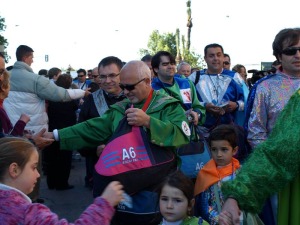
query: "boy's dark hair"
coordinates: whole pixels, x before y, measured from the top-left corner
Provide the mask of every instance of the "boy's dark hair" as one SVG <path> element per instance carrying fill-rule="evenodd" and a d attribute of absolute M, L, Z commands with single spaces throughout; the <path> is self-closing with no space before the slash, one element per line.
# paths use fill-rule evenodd
<path fill-rule="evenodd" d="M 20 45 L 17 49 L 16 51 L 16 55 L 17 61 L 22 61 L 23 57 L 27 56 L 33 53 L 34 52 L 33 49 L 28 46 L 24 45 Z"/>
<path fill-rule="evenodd" d="M 159 186 L 158 194 L 159 198 L 160 198 L 163 187 L 166 185 L 176 188 L 182 191 L 185 197 L 187 198 L 188 202 L 188 206 L 191 206 L 191 201 L 194 197 L 194 184 L 191 179 L 184 175 L 181 171 L 177 170 L 176 171 L 168 175 L 164 180 Z"/>
<path fill-rule="evenodd" d="M 237 132 L 234 126 L 232 125 L 227 124 L 223 124 L 218 126 L 212 130 L 209 136 L 208 141 L 209 146 L 211 146 L 211 142 L 214 141 L 216 141 L 225 140 L 229 142 L 232 148 L 238 147 Z"/>

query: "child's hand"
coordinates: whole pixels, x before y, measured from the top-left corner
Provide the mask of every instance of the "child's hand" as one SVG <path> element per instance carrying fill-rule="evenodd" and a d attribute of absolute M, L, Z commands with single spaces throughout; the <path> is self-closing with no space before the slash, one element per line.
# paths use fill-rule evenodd
<path fill-rule="evenodd" d="M 123 195 L 124 191 L 121 189 L 123 189 L 123 185 L 121 185 L 121 183 L 117 181 L 110 182 L 103 192 L 101 196 L 103 198 L 107 200 L 113 207 L 117 205 L 122 199 L 123 201 Z"/>

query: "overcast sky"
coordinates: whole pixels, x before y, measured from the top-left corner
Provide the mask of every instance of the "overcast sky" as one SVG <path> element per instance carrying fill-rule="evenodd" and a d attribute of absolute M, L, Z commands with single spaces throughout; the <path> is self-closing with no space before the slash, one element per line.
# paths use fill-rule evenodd
<path fill-rule="evenodd" d="M 114 55 L 125 61 L 140 59 L 138 52 L 140 48 L 147 48 L 148 37 L 156 28 L 160 33 L 169 32 L 175 32 L 178 27 L 182 34 L 186 34 L 187 30 L 186 25 L 187 16 L 186 11 L 186 0 L 71 0 L 1 0 L 0 16 L 5 18 L 7 27 L 6 31 L 0 34 L 8 39 L 9 45 L 7 50 L 11 58 L 8 66 L 15 62 L 15 50 L 21 43 L 33 47 L 35 57 L 32 66 L 36 73 L 41 68 L 48 68 L 55 67 L 66 68 L 70 63 L 75 69 L 82 68 L 88 69 L 95 67 L 103 57 Z M 246 65 L 247 69 L 258 68 L 261 61 L 274 61 L 275 59 L 272 53 L 272 43 L 276 34 L 283 28 L 299 26 L 299 8 L 300 4 L 298 0 L 273 1 L 253 0 L 218 0 L 212 1 L 204 0 L 192 0 L 192 14 L 193 22 L 191 48 L 202 55 L 205 45 L 212 43 L 219 43 L 224 47 L 224 51 L 230 54 L 233 65 L 237 63 Z M 45 54 L 49 55 L 49 62 L 44 62 Z"/>

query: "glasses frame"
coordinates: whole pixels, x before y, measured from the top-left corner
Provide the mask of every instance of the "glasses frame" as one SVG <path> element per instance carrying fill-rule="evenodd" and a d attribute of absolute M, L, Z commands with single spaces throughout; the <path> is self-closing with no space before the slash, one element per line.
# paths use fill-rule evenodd
<path fill-rule="evenodd" d="M 100 76 L 101 75 L 91 75 L 92 78 L 96 78 Z"/>
<path fill-rule="evenodd" d="M 223 65 L 230 65 L 230 62 L 226 61 L 225 62 L 224 60 Z"/>
<path fill-rule="evenodd" d="M 289 47 L 284 49 L 280 52 L 285 55 L 292 56 L 296 54 L 299 49 L 300 52 L 300 47 Z"/>
<path fill-rule="evenodd" d="M 147 78 L 145 78 L 141 79 L 141 80 L 134 84 L 121 84 L 120 82 L 119 86 L 124 92 L 125 88 L 126 90 L 130 91 L 134 90 L 136 85 L 137 85 L 146 79 Z"/>
<path fill-rule="evenodd" d="M 116 77 L 120 75 L 120 73 L 116 74 L 112 73 L 113 74 L 103 75 L 99 75 L 99 79 L 103 81 L 106 80 L 108 79 L 106 78 L 110 78 L 112 80 L 116 78 Z"/>

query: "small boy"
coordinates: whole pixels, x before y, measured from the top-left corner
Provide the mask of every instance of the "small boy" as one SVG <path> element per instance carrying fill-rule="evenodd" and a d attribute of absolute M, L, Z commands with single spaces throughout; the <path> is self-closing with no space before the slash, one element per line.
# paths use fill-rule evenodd
<path fill-rule="evenodd" d="M 212 225 L 218 224 L 219 213 L 223 204 L 223 197 L 221 191 L 221 184 L 226 181 L 235 179 L 236 172 L 240 167 L 239 161 L 232 156 L 238 152 L 238 146 L 237 133 L 233 125 L 219 125 L 210 134 L 208 140 L 209 145 L 212 157 L 199 172 L 197 176 L 194 192 L 196 202 L 194 211 L 196 216 L 200 216 Z"/>

